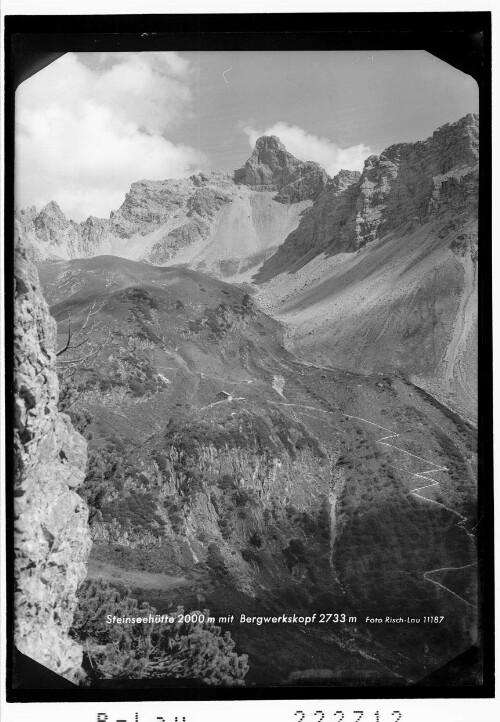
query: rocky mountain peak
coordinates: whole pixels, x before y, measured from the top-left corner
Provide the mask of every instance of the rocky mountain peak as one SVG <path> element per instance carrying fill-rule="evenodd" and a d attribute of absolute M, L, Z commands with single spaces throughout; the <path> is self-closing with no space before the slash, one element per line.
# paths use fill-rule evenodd
<path fill-rule="evenodd" d="M 57 228 L 61 229 L 67 227 L 72 223 L 66 217 L 56 201 L 50 201 L 49 203 L 42 207 L 41 211 L 36 216 L 35 224 L 42 236 L 45 235 L 51 236 L 52 229 Z"/>
<path fill-rule="evenodd" d="M 29 232 L 29 226 L 31 221 L 35 233 L 36 239 L 43 244 L 61 248 L 73 255 L 76 251 L 78 240 L 77 224 L 73 220 L 68 220 L 56 201 L 51 201 L 41 209 L 42 210 L 31 218 L 20 218 L 24 230 Z"/>
<path fill-rule="evenodd" d="M 274 136 L 261 136 L 256 142 L 253 152 L 243 168 L 238 169 L 235 173 L 234 179 L 236 183 L 249 186 L 256 190 L 277 192 L 276 200 L 283 202 L 295 202 L 315 199 L 324 188 L 328 180 L 328 175 L 318 163 L 311 161 L 301 161 L 288 152 L 278 137 Z"/>
<path fill-rule="evenodd" d="M 62 218 L 66 221 L 67 220 L 64 214 L 56 201 L 52 200 L 42 208 L 39 215 L 43 215 Z"/>
<path fill-rule="evenodd" d="M 286 148 L 277 136 L 272 135 L 270 136 L 262 136 L 257 139 L 253 153 L 261 153 L 267 151 L 271 152 L 282 151 L 287 154 Z"/>
<path fill-rule="evenodd" d="M 69 222 L 65 215 L 59 206 L 56 201 L 51 201 L 41 209 L 36 218 L 35 224 L 42 230 L 49 225 L 56 225 L 59 227 L 67 226 Z"/>

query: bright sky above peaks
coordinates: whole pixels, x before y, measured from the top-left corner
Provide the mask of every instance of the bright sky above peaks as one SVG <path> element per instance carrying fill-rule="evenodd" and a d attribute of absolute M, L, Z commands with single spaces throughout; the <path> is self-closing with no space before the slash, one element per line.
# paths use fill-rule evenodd
<path fill-rule="evenodd" d="M 144 178 L 153 180 L 187 176 L 200 169 L 234 169 L 242 165 L 249 155 L 257 137 L 264 134 L 278 135 L 289 151 L 303 160 L 318 161 L 332 176 L 342 168 L 361 171 L 365 158 L 397 142 L 423 140 L 441 125 L 478 110 L 478 88 L 473 79 L 424 51 L 389 51 L 279 52 L 238 52 L 68 53 L 23 83 L 16 92 L 16 207 L 41 206 L 55 199 L 67 216 L 78 221 L 92 215 L 107 217 L 120 206 L 132 182 Z"/>

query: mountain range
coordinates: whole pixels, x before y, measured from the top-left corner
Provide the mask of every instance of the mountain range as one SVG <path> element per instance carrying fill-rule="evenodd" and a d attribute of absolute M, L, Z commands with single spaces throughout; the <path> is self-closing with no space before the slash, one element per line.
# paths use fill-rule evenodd
<path fill-rule="evenodd" d="M 341 170 L 333 179 L 316 163 L 296 160 L 275 136 L 260 137 L 246 165 L 235 171 L 202 173 L 180 180 L 134 182 L 121 207 L 107 219 L 89 218 L 80 224 L 66 219 L 56 202 L 51 202 L 39 212 L 33 207 L 16 213 L 23 233 L 32 243 L 38 260 L 86 258 L 106 254 L 162 266 L 181 265 L 237 284 L 246 283 L 263 308 L 287 326 L 292 347 L 304 359 L 358 371 L 392 371 L 403 374 L 473 422 L 476 418 L 477 272 L 478 153 L 478 116 L 471 114 L 452 124 L 441 127 L 427 141 L 397 144 L 367 159 L 362 173 Z"/>

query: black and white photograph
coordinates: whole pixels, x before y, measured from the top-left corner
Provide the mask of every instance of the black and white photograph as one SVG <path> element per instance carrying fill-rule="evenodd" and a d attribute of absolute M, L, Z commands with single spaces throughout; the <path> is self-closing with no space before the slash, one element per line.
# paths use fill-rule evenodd
<path fill-rule="evenodd" d="M 40 689 L 35 676 L 44 668 L 47 688 L 119 694 L 135 689 L 244 695 L 260 690 L 337 692 L 399 690 L 402 696 L 444 688 L 447 696 L 481 693 L 492 674 L 485 667 L 485 565 L 492 482 L 481 446 L 492 436 L 478 405 L 478 387 L 489 378 L 488 357 L 483 373 L 478 350 L 489 331 L 481 321 L 481 261 L 490 254 L 490 237 L 481 233 L 480 174 L 481 89 L 474 76 L 426 49 L 365 47 L 246 49 L 243 44 L 210 49 L 129 43 L 125 36 L 110 51 L 98 42 L 48 53 L 20 76 L 14 96 L 14 238 L 6 237 L 13 261 L 12 402 L 12 690 Z"/>

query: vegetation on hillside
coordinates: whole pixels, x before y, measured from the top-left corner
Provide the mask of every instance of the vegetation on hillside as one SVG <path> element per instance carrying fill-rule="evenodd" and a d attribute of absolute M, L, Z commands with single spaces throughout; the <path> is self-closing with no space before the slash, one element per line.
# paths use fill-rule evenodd
<path fill-rule="evenodd" d="M 184 621 L 184 609 L 180 607 L 170 614 L 167 622 L 108 623 L 108 616 L 119 618 L 157 618 L 156 609 L 146 603 L 139 604 L 128 592 L 123 593 L 102 580 L 92 581 L 87 579 L 78 590 L 79 603 L 71 632 L 73 637 L 84 646 L 84 667 L 90 682 L 97 679 L 138 678 L 192 679 L 209 686 L 242 686 L 248 669 L 247 655 L 237 655 L 234 650 L 235 644 L 228 631 L 223 634 L 220 627 L 208 620 L 209 610 L 191 612 L 188 618 L 204 621 Z"/>

